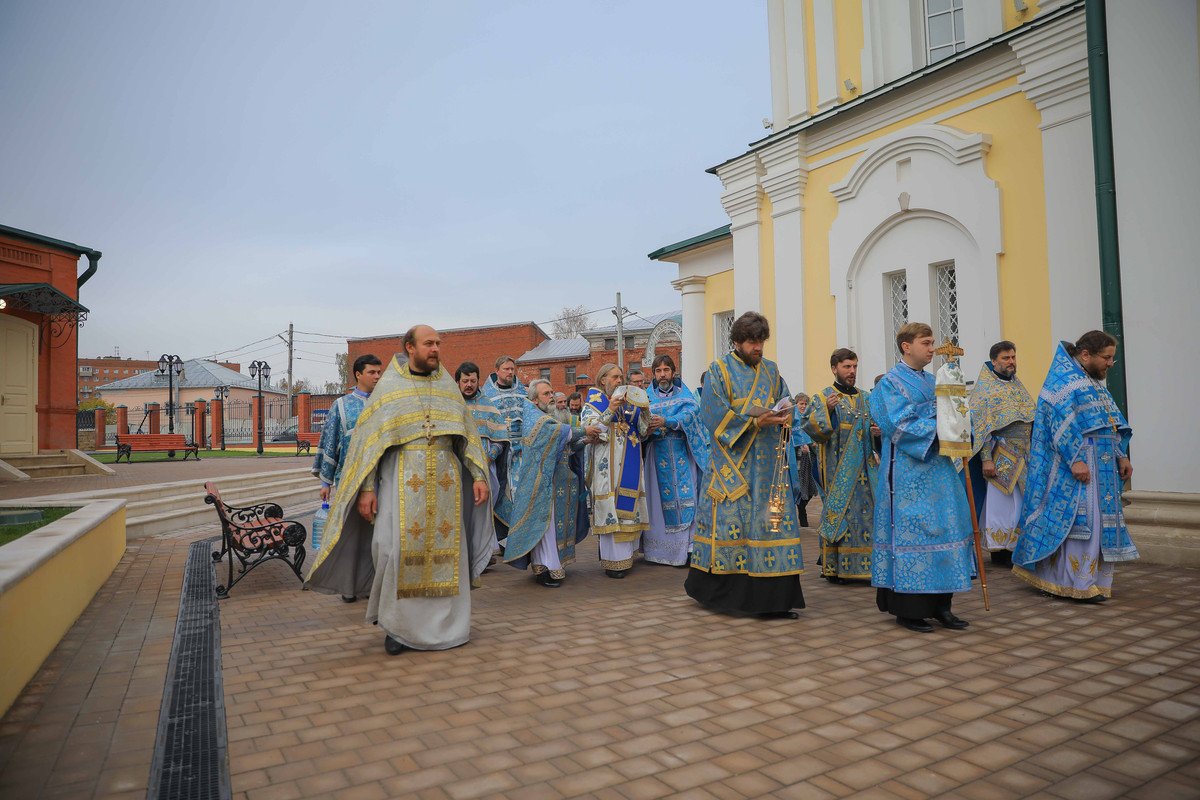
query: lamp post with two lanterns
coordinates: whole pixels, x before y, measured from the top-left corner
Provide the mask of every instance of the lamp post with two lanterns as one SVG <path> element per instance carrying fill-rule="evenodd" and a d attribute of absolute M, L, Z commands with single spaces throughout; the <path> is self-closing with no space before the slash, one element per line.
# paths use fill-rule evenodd
<path fill-rule="evenodd" d="M 271 371 L 270 365 L 266 361 L 254 360 L 249 367 L 249 373 L 252 378 L 257 378 L 258 384 L 258 406 L 256 423 L 257 427 L 257 455 L 263 455 L 264 423 L 263 412 L 263 380 L 269 382 Z"/>
<path fill-rule="evenodd" d="M 174 420 L 175 415 L 174 388 L 173 382 L 176 375 L 183 374 L 183 360 L 177 355 L 163 354 L 158 361 L 157 375 L 161 376 L 165 375 L 168 380 L 168 397 L 167 408 L 169 431 L 172 435 L 175 431 Z"/>

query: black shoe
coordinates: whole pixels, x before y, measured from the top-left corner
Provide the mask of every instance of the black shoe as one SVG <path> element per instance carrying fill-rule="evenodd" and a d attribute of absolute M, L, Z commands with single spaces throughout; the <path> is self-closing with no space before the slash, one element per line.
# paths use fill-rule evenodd
<path fill-rule="evenodd" d="M 628 574 L 629 570 L 612 570 L 606 569 L 605 573 L 608 577 L 616 579 L 623 579 Z"/>
<path fill-rule="evenodd" d="M 1086 604 L 1100 604 L 1106 602 L 1107 598 L 1103 595 L 1096 595 L 1091 597 L 1079 599 L 1078 602 Z"/>
<path fill-rule="evenodd" d="M 358 597 L 351 595 L 352 596 L 342 595 L 341 598 L 344 603 L 352 603 L 356 602 L 357 598 Z"/>
<path fill-rule="evenodd" d="M 758 614 L 757 616 L 762 619 L 787 619 L 794 620 L 799 619 L 799 613 L 792 611 L 782 611 L 778 612 L 767 612 Z"/>
<path fill-rule="evenodd" d="M 969 627 L 969 622 L 959 618 L 949 611 L 945 611 L 935 616 L 938 622 L 945 628 L 955 630 L 961 630 Z"/>
<path fill-rule="evenodd" d="M 844 579 L 836 575 L 828 575 L 824 576 L 831 584 L 838 585 L 843 585 L 847 583 L 846 579 Z"/>
<path fill-rule="evenodd" d="M 896 617 L 896 623 L 907 629 L 914 632 L 928 633 L 933 631 L 933 627 L 923 619 Z"/>
<path fill-rule="evenodd" d="M 389 635 L 386 635 L 384 645 L 386 653 L 393 656 L 401 654 L 405 650 L 410 649 Z"/>
<path fill-rule="evenodd" d="M 993 564 L 1003 566 L 1012 566 L 1012 555 L 1010 551 L 1004 550 L 1000 551 L 995 551 L 990 553 L 990 559 Z"/>
<path fill-rule="evenodd" d="M 538 574 L 535 577 L 535 582 L 548 588 L 558 588 L 561 584 L 561 580 L 554 578 L 550 572 L 546 571 Z"/>

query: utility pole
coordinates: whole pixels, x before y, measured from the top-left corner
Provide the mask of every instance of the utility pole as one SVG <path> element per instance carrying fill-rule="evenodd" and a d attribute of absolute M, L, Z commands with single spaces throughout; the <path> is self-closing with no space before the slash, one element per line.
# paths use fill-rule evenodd
<path fill-rule="evenodd" d="M 621 296 L 621 292 L 616 292 L 616 305 L 613 312 L 617 319 L 616 330 L 616 346 L 618 366 L 624 372 L 624 329 L 623 324 L 625 317 L 634 315 L 634 313 L 622 305 Z"/>
<path fill-rule="evenodd" d="M 286 339 L 280 334 L 276 335 L 287 344 L 288 353 L 287 380 L 287 397 L 286 416 L 290 418 L 292 409 L 292 399 L 294 392 L 293 379 L 294 324 L 290 321 Z"/>

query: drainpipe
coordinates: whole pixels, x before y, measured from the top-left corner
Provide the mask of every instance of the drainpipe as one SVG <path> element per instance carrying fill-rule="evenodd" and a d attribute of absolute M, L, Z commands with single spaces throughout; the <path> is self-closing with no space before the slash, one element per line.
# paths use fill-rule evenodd
<path fill-rule="evenodd" d="M 89 264 L 85 272 L 78 276 L 77 281 L 77 289 L 82 287 L 98 270 L 98 263 L 102 255 L 100 251 L 91 250 L 83 254 L 87 256 Z"/>
<path fill-rule="evenodd" d="M 1108 371 L 1107 386 L 1118 406 L 1128 417 L 1124 355 L 1123 320 L 1111 108 L 1109 78 L 1105 0 L 1086 0 L 1085 8 L 1089 82 L 1096 193 L 1102 320 L 1103 330 L 1117 338 L 1119 361 Z"/>

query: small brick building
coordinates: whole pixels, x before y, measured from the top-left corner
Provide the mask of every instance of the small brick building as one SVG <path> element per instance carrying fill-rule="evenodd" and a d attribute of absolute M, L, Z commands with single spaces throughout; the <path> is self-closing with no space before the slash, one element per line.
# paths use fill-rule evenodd
<path fill-rule="evenodd" d="M 523 322 L 463 328 L 438 329 L 442 340 L 441 353 L 441 364 L 452 373 L 463 361 L 472 361 L 478 364 L 484 379 L 493 371 L 495 360 L 504 354 L 516 358 L 551 338 L 535 322 Z M 394 355 L 405 353 L 402 344 L 403 332 L 384 336 L 356 338 L 348 340 L 348 355 L 351 366 L 359 356 L 370 353 L 379 357 L 386 365 Z"/>

